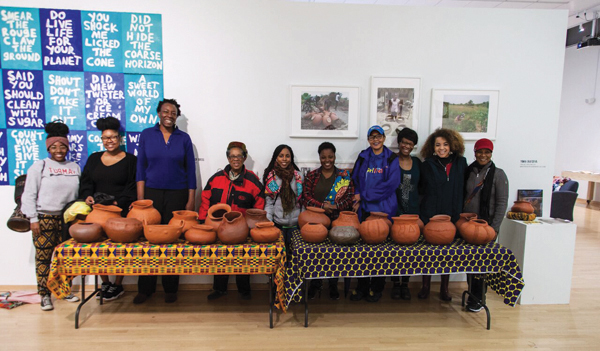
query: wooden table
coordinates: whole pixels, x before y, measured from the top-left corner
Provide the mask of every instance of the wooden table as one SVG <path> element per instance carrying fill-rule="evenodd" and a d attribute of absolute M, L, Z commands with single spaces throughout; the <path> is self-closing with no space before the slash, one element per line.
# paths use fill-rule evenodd
<path fill-rule="evenodd" d="M 588 206 L 593 199 L 595 191 L 595 183 L 600 183 L 600 173 L 596 173 L 579 171 L 562 171 L 561 174 L 562 177 L 567 177 L 575 180 L 584 181 L 588 181 L 587 202 Z"/>

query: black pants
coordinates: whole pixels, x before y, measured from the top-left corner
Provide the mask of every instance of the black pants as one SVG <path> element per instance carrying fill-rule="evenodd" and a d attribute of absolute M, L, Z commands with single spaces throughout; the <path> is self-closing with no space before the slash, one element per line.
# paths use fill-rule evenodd
<path fill-rule="evenodd" d="M 409 282 L 410 276 L 402 276 L 402 283 L 404 284 Z M 395 283 L 400 281 L 400 277 L 398 276 L 392 276 L 391 279 L 391 281 Z"/>
<path fill-rule="evenodd" d="M 250 282 L 250 275 L 236 275 L 236 281 L 238 292 L 243 293 L 248 293 L 251 291 Z M 214 290 L 223 292 L 227 290 L 227 286 L 229 277 L 229 275 L 214 275 L 214 281 L 213 288 Z"/>
<path fill-rule="evenodd" d="M 361 292 L 365 295 L 369 293 L 369 290 L 373 291 L 373 293 L 380 293 L 384 290 L 385 284 L 385 277 L 373 277 L 369 278 L 357 278 L 358 282 L 356 290 Z"/>
<path fill-rule="evenodd" d="M 189 193 L 188 189 L 173 190 L 146 188 L 145 189 L 145 198 L 153 201 L 153 206 L 158 210 L 161 215 L 161 224 L 167 224 L 173 217 L 173 211 L 184 210 L 188 200 Z M 153 276 L 140 276 L 138 280 L 138 292 L 147 295 L 153 294 L 156 290 L 157 278 L 159 277 L 155 275 Z M 179 275 L 162 275 L 162 282 L 164 293 L 177 293 L 179 282 Z"/>
<path fill-rule="evenodd" d="M 468 274 L 472 276 L 471 280 L 467 279 L 472 293 L 478 300 L 483 300 L 484 294 L 486 293 L 487 287 L 484 287 L 485 283 L 485 275 L 481 274 Z M 470 296 L 467 303 L 474 304 L 475 302 Z"/>
<path fill-rule="evenodd" d="M 323 284 L 323 282 L 322 284 L 323 279 L 311 279 L 310 282 L 310 286 L 312 287 L 321 288 Z M 329 286 L 330 288 L 333 286 L 337 286 L 339 279 L 340 278 L 328 278 L 327 281 L 329 282 Z"/>

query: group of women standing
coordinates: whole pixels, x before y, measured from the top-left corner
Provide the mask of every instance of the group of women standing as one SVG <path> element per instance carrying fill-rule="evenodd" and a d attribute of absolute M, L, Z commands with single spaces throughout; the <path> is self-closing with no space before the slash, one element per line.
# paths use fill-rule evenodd
<path fill-rule="evenodd" d="M 289 250 L 292 232 L 298 228 L 298 217 L 303 208 L 310 206 L 323 208 L 331 220 L 335 220 L 341 211 L 355 210 L 362 222 L 373 212 L 385 212 L 390 218 L 402 214 L 418 214 L 424 223 L 436 214 L 448 214 L 455 223 L 462 211 L 475 212 L 497 231 L 507 208 L 508 182 L 505 173 L 491 162 L 493 143 L 483 138 L 475 144 L 475 162 L 468 166 L 464 155 L 464 142 L 459 133 L 446 129 L 438 129 L 428 137 L 421 151 L 423 161 L 411 155 L 418 142 L 417 132 L 407 128 L 398 132 L 399 153 L 395 153 L 385 146 L 386 134 L 380 126 L 372 126 L 367 133 L 369 147 L 359 154 L 351 174 L 336 167 L 336 146 L 326 141 L 317 149 L 321 166 L 303 177 L 294 161 L 294 153 L 289 145 L 278 145 L 261 179 L 245 167 L 248 151 L 244 143 L 237 141 L 230 142 L 225 153 L 229 164 L 210 178 L 202 192 L 198 220 L 205 221 L 210 206 L 223 203 L 244 214 L 251 209 L 265 209 L 268 219 L 281 229 Z M 102 131 L 102 141 L 106 151 L 90 155 L 82 174 L 77 164 L 66 160 L 68 127 L 61 123 L 49 123 L 46 127 L 49 158 L 35 162 L 29 170 L 22 202 L 22 210 L 30 219 L 36 253 L 36 271 L 43 310 L 51 310 L 53 306 L 46 284 L 51 256 L 55 246 L 60 243 L 62 222 L 60 215 L 66 204 L 78 198 L 90 205 L 100 202 L 120 206 L 125 217 L 134 200 L 150 199 L 161 215 L 163 225 L 168 223 L 176 210 L 195 210 L 196 173 L 193 146 L 189 135 L 177 128 L 176 122 L 181 113 L 179 104 L 174 100 L 164 99 L 157 107 L 160 123 L 142 132 L 137 157 L 120 149 L 122 140 L 119 121 L 111 117 L 97 120 L 97 128 Z M 376 302 L 381 298 L 385 283 L 384 277 L 359 278 L 350 300 Z M 144 303 L 156 290 L 157 276 L 140 276 L 134 304 Z M 102 292 L 106 300 L 116 299 L 123 294 L 122 277 L 117 277 L 113 284 L 103 275 Z M 167 304 L 177 301 L 179 276 L 167 275 L 161 278 Z M 393 277 L 392 299 L 411 300 L 407 277 Z M 213 290 L 207 299 L 212 300 L 227 294 L 228 276 L 215 276 Z M 241 299 L 251 299 L 249 275 L 235 277 Z M 449 302 L 448 275 L 443 275 L 439 299 Z M 331 299 L 339 299 L 338 280 L 329 278 L 329 295 Z M 428 298 L 431 276 L 423 276 L 423 286 L 417 297 Z M 321 280 L 312 280 L 308 298 L 314 298 L 322 286 Z M 469 310 L 478 311 L 477 299 L 469 299 Z M 473 284 L 472 292 L 481 295 L 483 291 L 479 289 Z M 468 280 L 476 283 L 479 276 Z M 67 300 L 76 301 L 77 297 L 71 296 Z"/>

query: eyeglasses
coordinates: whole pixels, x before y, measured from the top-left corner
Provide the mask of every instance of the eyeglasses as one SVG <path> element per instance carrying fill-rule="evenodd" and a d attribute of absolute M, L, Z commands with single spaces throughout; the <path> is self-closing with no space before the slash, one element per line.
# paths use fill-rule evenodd
<path fill-rule="evenodd" d="M 118 134 L 117 136 L 103 137 L 101 137 L 101 139 L 103 142 L 110 141 L 117 141 L 119 138 Z"/>
<path fill-rule="evenodd" d="M 235 160 L 243 160 L 244 158 L 244 156 L 242 155 L 230 155 L 229 154 L 228 159 Z"/>
<path fill-rule="evenodd" d="M 383 135 L 379 134 L 375 134 L 377 135 L 372 135 L 368 137 L 369 142 L 370 141 L 374 141 L 376 140 L 378 141 L 383 139 Z"/>

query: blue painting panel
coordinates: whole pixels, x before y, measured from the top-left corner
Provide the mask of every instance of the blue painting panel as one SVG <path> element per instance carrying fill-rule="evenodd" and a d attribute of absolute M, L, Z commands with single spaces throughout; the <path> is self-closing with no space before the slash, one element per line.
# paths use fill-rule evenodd
<path fill-rule="evenodd" d="M 162 75 L 135 75 L 125 74 L 126 96 L 127 131 L 141 131 L 158 123 L 158 115 L 156 111 L 158 104 L 163 98 L 163 79 Z"/>
<path fill-rule="evenodd" d="M 72 72 L 44 71 L 44 81 L 46 112 L 46 123 L 57 120 L 62 120 L 72 130 L 86 130 L 85 108 L 84 87 L 84 72 Z"/>
<path fill-rule="evenodd" d="M 2 129 L 6 128 L 6 120 L 4 98 L 3 82 L 2 84 L 3 79 L 0 79 L 0 92 L 2 92 L 0 95 L 0 106 L 3 108 L 0 108 L 0 128 Z"/>
<path fill-rule="evenodd" d="M 119 73 L 101 73 L 85 72 L 85 105 L 87 125 L 87 130 L 97 130 L 96 125 L 96 120 L 100 118 L 111 116 L 121 120 L 121 131 L 125 130 L 126 124 L 124 117 L 125 113 L 124 75 Z"/>
<path fill-rule="evenodd" d="M 12 156 L 9 159 L 9 181 L 12 186 L 16 178 L 22 174 L 26 174 L 30 166 L 36 161 L 47 157 L 48 153 L 45 146 L 46 133 L 42 130 L 38 129 L 7 129 L 7 133 L 8 154 Z"/>
<path fill-rule="evenodd" d="M 84 70 L 98 72 L 123 72 L 122 24 L 120 13 L 108 12 L 103 12 L 81 11 L 83 43 Z"/>
<path fill-rule="evenodd" d="M 122 13 L 123 31 L 124 73 L 159 74 L 163 74 L 162 35 L 162 24 L 161 15 L 157 14 L 144 14 Z"/>
<path fill-rule="evenodd" d="M 78 163 L 81 169 L 84 167 L 88 157 L 87 146 L 87 132 L 79 130 L 71 130 L 68 135 L 69 145 L 69 151 L 67 155 L 67 160 Z"/>
<path fill-rule="evenodd" d="M 127 132 L 126 135 L 126 142 L 127 152 L 128 152 L 136 156 L 138 156 L 139 141 L 141 133 L 139 132 Z"/>
<path fill-rule="evenodd" d="M 40 25 L 42 33 L 42 45 L 43 67 L 46 70 L 83 71 L 81 28 L 81 22 L 80 11 L 74 10 L 40 9 Z"/>
<path fill-rule="evenodd" d="M 9 185 L 9 176 L 8 178 L 9 172 L 8 156 L 7 141 L 7 129 L 0 129 L 0 185 Z"/>
<path fill-rule="evenodd" d="M 6 123 L 9 128 L 44 128 L 45 104 L 43 78 L 43 72 L 38 70 L 34 71 L 3 69 L 2 72 L 4 103 L 6 118 Z"/>
<path fill-rule="evenodd" d="M 0 30 L 1 40 L 0 45 L 2 68 L 9 69 L 21 69 L 42 70 L 42 62 L 40 28 L 39 13 L 38 9 L 26 8 L 0 7 Z"/>

